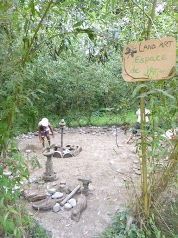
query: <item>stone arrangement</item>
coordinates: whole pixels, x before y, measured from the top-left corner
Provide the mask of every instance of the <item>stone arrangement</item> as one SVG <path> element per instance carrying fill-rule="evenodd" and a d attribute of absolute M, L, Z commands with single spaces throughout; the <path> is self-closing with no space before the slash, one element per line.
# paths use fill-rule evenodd
<path fill-rule="evenodd" d="M 58 179 L 56 175 L 53 170 L 53 164 L 52 159 L 53 157 L 62 158 L 66 158 L 74 156 L 77 156 L 82 150 L 83 149 L 79 146 L 75 146 L 67 145 L 66 148 L 58 147 L 60 146 L 53 145 L 52 148 L 46 148 L 43 154 L 43 155 L 47 157 L 46 163 L 46 167 L 45 171 L 43 175 L 43 180 L 46 181 L 54 181 Z"/>
<path fill-rule="evenodd" d="M 57 179 L 56 175 L 53 170 L 53 165 L 52 160 L 53 152 L 49 151 L 47 151 L 44 153 L 42 154 L 47 157 L 46 166 L 46 170 L 44 174 L 43 173 L 43 177 L 44 181 L 53 181 Z"/>
<path fill-rule="evenodd" d="M 71 157 L 75 156 L 74 157 L 78 155 L 82 150 L 82 147 L 78 146 L 66 145 L 68 146 L 63 147 L 55 145 L 53 147 L 54 150 L 53 157 L 58 158 L 67 158 Z"/>
<path fill-rule="evenodd" d="M 89 185 L 91 182 L 91 178 L 86 176 L 87 177 L 82 176 L 78 178 L 78 181 L 81 181 L 83 185 L 82 194 L 85 194 L 83 195 L 88 196 L 89 192 Z"/>
<path fill-rule="evenodd" d="M 128 126 L 123 125 L 118 127 L 114 126 L 110 127 L 106 126 L 101 127 L 93 126 L 84 127 L 70 128 L 66 126 L 64 127 L 65 131 L 72 132 L 79 132 L 81 134 L 90 134 L 94 135 L 99 134 L 113 134 L 115 137 L 116 133 L 118 133 L 122 131 L 125 133 L 126 130 L 129 131 L 133 128 L 128 128 Z M 37 131 L 35 132 L 29 132 L 26 134 L 22 134 L 16 137 L 16 139 L 20 141 L 21 140 L 30 140 L 38 136 L 38 132 Z M 57 133 L 61 133 L 61 127 L 57 128 L 54 128 L 54 131 Z M 62 138 L 61 138 L 62 140 L 64 139 Z"/>
<path fill-rule="evenodd" d="M 87 199 L 86 195 L 90 194 L 89 193 L 89 189 L 88 186 L 91 181 L 90 177 L 89 177 L 82 176 L 77 179 L 82 183 L 80 184 L 79 184 L 71 190 L 64 180 L 62 180 L 54 187 L 48 187 L 47 191 L 29 190 L 30 191 L 24 190 L 21 195 L 22 196 L 28 201 L 32 203 L 32 208 L 39 211 L 45 211 L 50 210 L 54 212 L 65 211 L 71 211 L 71 219 L 75 221 L 75 222 L 79 222 L 82 213 L 87 207 Z"/>

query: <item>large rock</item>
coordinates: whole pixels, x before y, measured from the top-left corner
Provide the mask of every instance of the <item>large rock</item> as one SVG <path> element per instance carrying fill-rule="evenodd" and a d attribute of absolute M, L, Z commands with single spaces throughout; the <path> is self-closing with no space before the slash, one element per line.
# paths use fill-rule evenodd
<path fill-rule="evenodd" d="M 41 192 L 39 193 L 35 191 L 30 191 L 32 192 L 24 192 L 24 196 L 28 201 L 32 202 L 42 200 L 46 198 L 47 196 L 45 193 Z"/>
<path fill-rule="evenodd" d="M 55 204 L 56 204 L 56 200 L 55 199 L 51 199 L 50 197 L 45 199 L 44 199 L 40 201 L 38 201 L 32 204 L 32 207 L 37 210 L 47 210 L 52 209 Z"/>

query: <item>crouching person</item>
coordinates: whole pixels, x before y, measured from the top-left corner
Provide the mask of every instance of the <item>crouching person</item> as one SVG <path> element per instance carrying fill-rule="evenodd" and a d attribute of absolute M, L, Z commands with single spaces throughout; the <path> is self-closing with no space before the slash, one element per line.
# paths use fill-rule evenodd
<path fill-rule="evenodd" d="M 47 118 L 43 118 L 38 124 L 38 131 L 39 139 L 42 144 L 43 147 L 45 147 L 45 137 L 46 137 L 49 145 L 49 147 L 51 143 L 50 138 L 50 131 L 51 131 L 53 138 L 54 136 L 54 132 L 52 127 L 49 122 Z"/>

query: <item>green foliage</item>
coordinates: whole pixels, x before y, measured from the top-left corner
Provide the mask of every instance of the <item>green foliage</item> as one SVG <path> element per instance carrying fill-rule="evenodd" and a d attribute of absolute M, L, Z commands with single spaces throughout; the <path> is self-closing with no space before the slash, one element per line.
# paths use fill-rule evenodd
<path fill-rule="evenodd" d="M 171 214 L 173 211 L 176 212 L 176 209 L 170 210 L 168 206 L 166 211 L 165 210 L 165 215 L 167 211 L 170 216 L 168 217 L 165 216 L 164 225 L 163 226 L 163 221 L 159 222 L 155 221 L 155 217 L 154 213 L 152 213 L 144 224 L 143 225 L 143 220 L 139 220 L 138 216 L 133 216 L 132 212 L 133 213 L 134 213 L 131 209 L 127 208 L 124 211 L 120 212 L 116 212 L 112 221 L 112 226 L 106 229 L 102 234 L 98 235 L 98 238 L 176 238 L 177 236 L 177 231 L 176 229 L 174 234 L 167 229 L 167 224 L 174 224 L 172 228 L 172 232 L 176 226 L 176 221 L 173 221 L 173 223 L 169 222 L 170 218 L 172 221 Z"/>
<path fill-rule="evenodd" d="M 44 229 L 38 222 L 31 218 L 27 215 L 26 220 L 27 220 L 29 224 L 26 229 L 27 230 L 26 233 L 27 233 L 29 238 L 51 238 L 52 236 L 50 232 L 44 230 Z"/>
<path fill-rule="evenodd" d="M 150 13 L 152 9 L 152 1 L 109 1 L 43 1 L 33 1 L 29 0 L 13 1 L 0 1 L 0 37 L 1 41 L 0 48 L 0 122 L 0 173 L 1 179 L 0 206 L 1 232 L 20 238 L 20 229 L 25 222 L 20 218 L 15 219 L 18 208 L 18 192 L 12 192 L 15 185 L 20 186 L 20 180 L 28 175 L 27 167 L 19 153 L 13 151 L 14 145 L 10 150 L 11 156 L 4 160 L 3 155 L 9 148 L 9 143 L 15 134 L 30 130 L 36 130 L 38 121 L 45 116 L 54 121 L 58 125 L 60 118 L 65 118 L 69 124 L 74 125 L 74 120 L 77 125 L 98 124 L 113 124 L 123 121 L 127 121 L 127 116 L 138 107 L 141 86 L 146 89 L 144 95 L 152 112 L 152 124 L 153 132 L 158 131 L 158 137 L 165 129 L 175 128 L 178 122 L 177 115 L 178 105 L 177 82 L 176 78 L 169 81 L 148 82 L 142 85 L 123 82 L 121 74 L 122 66 L 122 49 L 124 45 L 133 41 L 144 40 L 148 35 L 152 38 L 168 35 L 177 36 L 176 22 L 177 16 L 176 1 L 165 2 L 165 11 L 156 13 L 155 19 L 150 19 Z M 98 108 L 113 108 L 113 114 L 100 112 Z M 3 172 L 7 168 L 16 176 L 10 179 Z M 153 150 L 152 156 L 157 154 L 156 143 L 152 146 Z M 132 230 L 133 238 L 136 233 L 134 226 Z M 153 29 L 148 29 L 151 22 Z"/>
<path fill-rule="evenodd" d="M 176 199 L 176 201 L 169 204 L 163 208 L 162 207 L 161 214 L 164 218 L 166 222 L 167 226 L 163 225 L 163 222 L 158 217 L 160 216 L 156 216 L 155 221 L 156 219 L 156 223 L 160 230 L 164 232 L 166 237 L 173 236 L 175 238 L 177 238 L 178 236 L 178 225 L 177 227 L 178 221 L 178 202 Z M 169 229 L 166 228 L 169 227 Z"/>
<path fill-rule="evenodd" d="M 99 235 L 98 238 L 131 238 L 129 237 L 136 238 L 147 238 L 144 236 L 144 232 L 143 234 L 136 225 L 131 222 L 132 223 L 128 225 L 129 219 L 131 219 L 131 213 L 127 208 L 125 211 L 116 213 L 113 219 L 112 226 L 102 233 L 104 234 Z"/>
<path fill-rule="evenodd" d="M 0 234 L 6 237 L 10 237 L 14 235 L 16 238 L 21 237 L 23 224 L 23 219 L 20 214 L 22 213 L 20 203 L 19 204 L 20 188 L 21 188 L 23 179 L 28 179 L 29 172 L 28 171 L 27 166 L 24 162 L 23 158 L 19 152 L 16 143 L 11 142 L 8 146 L 6 151 L 0 159 L 1 162 L 0 167 L 0 178 L 1 176 L 0 185 L 0 219 L 1 223 L 0 228 Z"/>

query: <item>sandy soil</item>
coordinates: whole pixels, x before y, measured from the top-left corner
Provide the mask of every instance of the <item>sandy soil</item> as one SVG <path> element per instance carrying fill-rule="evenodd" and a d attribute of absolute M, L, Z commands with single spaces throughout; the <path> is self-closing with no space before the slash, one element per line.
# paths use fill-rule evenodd
<path fill-rule="evenodd" d="M 37 211 L 32 208 L 32 204 L 28 201 L 27 208 L 33 215 L 43 226 L 47 230 L 51 232 L 53 238 L 92 238 L 97 237 L 107 227 L 111 224 L 111 220 L 115 212 L 116 211 L 122 209 L 128 202 L 128 193 L 126 188 L 126 184 L 132 178 L 138 185 L 141 177 L 136 172 L 139 165 L 136 153 L 135 142 L 128 144 L 124 144 L 130 133 L 129 131 L 126 136 L 120 128 L 117 131 L 117 138 L 113 129 L 105 128 L 81 128 L 64 130 L 64 147 L 68 144 L 76 146 L 78 145 L 82 147 L 82 151 L 75 157 L 65 158 L 52 158 L 54 170 L 59 178 L 57 181 L 41 183 L 33 183 L 32 181 L 43 176 L 45 169 L 46 157 L 42 154 L 43 149 L 37 136 L 31 139 L 20 140 L 19 145 L 20 149 L 25 156 L 27 156 L 26 151 L 30 149 L 31 151 L 28 155 L 28 161 L 34 156 L 37 156 L 42 168 L 36 170 L 31 173 L 30 178 L 32 182 L 28 188 L 31 188 L 42 191 L 47 191 L 48 188 L 57 188 L 61 180 L 65 180 L 68 185 L 73 188 L 82 182 L 77 181 L 80 176 L 90 176 L 92 181 L 89 187 L 90 191 L 89 195 L 87 197 L 87 209 L 83 211 L 79 223 L 70 219 L 71 211 L 67 211 L 63 208 L 60 212 L 55 213 L 51 210 L 47 211 Z M 61 136 L 60 132 L 56 132 L 54 138 L 51 138 L 52 144 L 60 145 Z M 76 200 L 78 195 L 75 195 Z"/>

